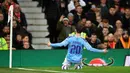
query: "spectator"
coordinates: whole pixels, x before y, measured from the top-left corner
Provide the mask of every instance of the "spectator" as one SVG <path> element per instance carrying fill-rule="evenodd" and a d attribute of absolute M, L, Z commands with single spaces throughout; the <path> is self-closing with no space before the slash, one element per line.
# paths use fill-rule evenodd
<path fill-rule="evenodd" d="M 120 8 L 120 13 L 123 17 L 123 15 L 125 12 L 125 8 L 121 7 Z M 121 16 L 121 18 L 122 18 L 122 17 Z"/>
<path fill-rule="evenodd" d="M 110 49 L 110 47 L 108 45 L 108 40 L 104 40 L 102 46 L 107 47 L 105 48 Z"/>
<path fill-rule="evenodd" d="M 116 43 L 114 35 L 111 33 L 110 34 L 109 33 L 107 38 L 108 42 L 106 43 L 108 43 L 108 47 L 112 49 L 115 49 Z"/>
<path fill-rule="evenodd" d="M 86 22 L 86 18 L 82 18 L 78 23 L 78 25 L 82 26 L 83 28 L 85 26 Z"/>
<path fill-rule="evenodd" d="M 86 33 L 89 38 L 93 32 L 94 33 L 95 33 L 97 29 L 95 25 L 89 20 L 87 20 L 85 25 L 83 29 L 84 30 L 82 31 Z"/>
<path fill-rule="evenodd" d="M 120 38 L 116 45 L 116 48 L 120 49 L 124 48 L 125 49 L 129 49 L 130 47 L 130 38 L 128 34 L 128 31 L 125 30 L 122 35 L 122 37 L 120 37 Z"/>
<path fill-rule="evenodd" d="M 117 13 L 120 13 L 120 8 L 119 4 L 116 4 L 114 5 Z"/>
<path fill-rule="evenodd" d="M 83 7 L 83 11 L 86 13 L 90 10 L 92 4 L 96 4 L 91 2 L 93 0 L 84 0 L 85 3 L 86 3 L 86 6 Z M 95 1 L 95 0 L 94 1 Z M 97 0 L 96 1 L 97 1 Z"/>
<path fill-rule="evenodd" d="M 75 23 L 78 23 L 79 19 L 80 21 L 82 17 L 86 17 L 84 11 L 83 13 L 83 8 L 81 6 L 77 6 L 76 9 L 71 11 L 71 13 L 75 14 L 74 15 L 74 19 Z"/>
<path fill-rule="evenodd" d="M 50 0 L 49 3 L 48 7 L 46 7 L 45 13 L 47 21 L 48 27 L 49 35 L 46 36 L 47 38 L 48 36 L 51 42 L 56 42 L 57 36 L 56 31 L 57 23 L 59 19 L 60 15 L 59 8 L 57 3 L 56 0 Z"/>
<path fill-rule="evenodd" d="M 101 32 L 97 32 L 97 35 L 99 39 L 100 39 L 102 43 L 104 42 L 106 37 L 107 37 L 109 33 L 109 29 L 105 27 L 104 27 Z"/>
<path fill-rule="evenodd" d="M 43 13 L 45 11 L 51 0 L 37 0 L 38 2 L 37 8 L 38 7 L 42 7 L 41 10 Z"/>
<path fill-rule="evenodd" d="M 109 35 L 107 34 L 111 33 L 115 35 L 114 36 L 117 42 L 122 44 L 121 37 L 122 38 L 124 39 L 122 34 L 124 29 L 127 30 L 128 30 L 128 35 L 130 32 L 130 15 L 129 0 L 47 0 L 48 1 L 41 0 L 37 0 L 40 1 L 41 1 L 42 11 L 43 12 L 45 12 L 47 21 L 49 27 L 48 29 L 50 34 L 49 35 L 50 41 L 55 42 L 57 42 L 57 36 L 59 41 L 59 35 L 56 33 L 60 33 L 61 34 L 60 36 L 65 36 L 67 37 L 72 31 L 69 29 L 73 28 L 74 30 L 74 26 L 77 26 L 77 24 L 83 25 L 83 32 L 87 33 L 88 37 L 91 37 L 92 33 L 97 33 L 97 37 L 100 39 L 103 44 L 99 44 L 101 45 L 100 47 L 104 46 L 104 44 L 107 44 L 107 47 L 111 48 L 115 48 L 112 46 L 111 45 L 111 41 L 113 38 L 113 36 L 111 34 L 109 38 Z M 0 32 L 1 36 L 5 35 L 5 39 L 8 45 L 8 49 L 9 47 L 10 39 L 6 39 L 10 33 L 9 26 L 7 26 L 8 12 L 8 10 L 11 4 L 13 4 L 14 8 L 14 12 L 13 31 L 13 38 L 17 38 L 16 39 L 12 41 L 16 43 L 19 45 L 21 44 L 20 37 L 26 35 L 29 37 L 29 41 L 25 43 L 26 45 L 26 43 L 30 45 L 32 42 L 32 35 L 26 30 L 27 24 L 26 18 L 23 12 L 22 13 L 19 4 L 18 6 L 17 0 L 0 0 Z M 65 22 L 66 24 L 67 22 L 67 28 L 66 25 L 64 26 L 64 20 L 63 23 L 61 20 L 60 24 L 63 24 L 63 25 L 56 25 L 59 19 L 60 15 L 64 15 L 63 17 L 63 19 L 66 15 L 68 19 L 65 20 Z M 56 28 L 63 27 L 64 29 L 61 28 L 57 30 L 61 32 L 56 32 Z M 85 12 L 87 11 L 82 9 L 86 8 L 88 9 L 87 12 Z M 91 24 L 86 22 L 90 20 Z M 69 13 L 68 15 L 68 10 L 72 13 Z M 124 49 L 124 46 L 122 45 L 121 44 L 121 48 L 123 46 Z M 108 39 L 110 38 L 110 43 Z M 68 3 L 70 1 L 69 5 Z M 88 8 L 86 7 L 87 5 L 88 7 Z M 62 30 L 62 35 L 61 33 Z M 42 5 L 43 3 L 43 7 Z"/>
<path fill-rule="evenodd" d="M 121 20 L 121 16 L 119 16 L 119 15 L 116 11 L 115 7 L 110 7 L 109 9 L 109 13 L 103 17 L 104 20 L 104 18 L 109 20 L 110 26 L 111 24 L 114 28 L 115 27 L 115 23 L 117 20 Z"/>
<path fill-rule="evenodd" d="M 13 46 L 13 47 L 17 49 L 18 50 L 20 50 L 22 46 L 23 42 L 22 44 L 22 36 L 19 32 L 16 36 L 16 40 L 14 37 Z"/>
<path fill-rule="evenodd" d="M 8 45 L 5 39 L 6 38 L 2 38 L 4 37 L 0 34 L 0 50 L 8 50 Z"/>
<path fill-rule="evenodd" d="M 115 24 L 116 28 L 117 29 L 118 29 L 122 28 L 123 24 L 122 24 L 121 20 L 117 20 Z"/>
<path fill-rule="evenodd" d="M 10 5 L 16 6 L 15 5 L 16 3 L 12 0 L 4 0 L 4 2 L 2 4 L 3 8 L 4 8 L 6 13 L 8 14 L 8 12 Z"/>
<path fill-rule="evenodd" d="M 123 22 L 123 29 L 128 30 L 130 31 L 130 8 L 126 8 L 125 10 L 125 14 L 123 16 L 123 20 L 122 18 Z"/>
<path fill-rule="evenodd" d="M 96 13 L 97 9 L 95 5 L 92 5 L 90 9 L 86 14 L 87 21 L 88 20 L 89 20 L 93 23 L 96 24 Z"/>
<path fill-rule="evenodd" d="M 8 12 L 10 5 L 14 5 L 12 6 L 15 7 L 16 3 L 15 4 L 16 0 L 15 1 L 14 3 L 14 0 L 4 0 L 3 4 L 2 2 L 2 8 L 1 6 L 4 16 L 4 20 L 6 23 L 7 25 L 8 16 Z"/>
<path fill-rule="evenodd" d="M 86 4 L 83 0 L 71 0 L 69 4 L 68 5 L 68 11 L 71 12 L 69 11 L 73 10 L 79 5 L 83 7 L 87 5 Z"/>
<path fill-rule="evenodd" d="M 19 26 L 21 25 L 17 24 L 17 23 L 14 19 L 13 24 L 13 38 L 16 38 L 18 32 L 19 33 L 23 35 L 25 34 L 28 35 L 30 40 L 29 41 L 31 44 L 32 42 L 32 34 L 25 29 L 25 28 Z"/>
<path fill-rule="evenodd" d="M 101 12 L 100 14 L 101 10 L 101 9 L 96 6 L 94 7 L 96 7 L 94 11 L 95 11 L 96 17 L 99 16 L 101 16 Z"/>
<path fill-rule="evenodd" d="M 76 24 L 74 20 L 74 15 L 71 13 L 69 13 L 67 17 L 68 17 L 69 21 L 69 25 L 74 25 L 75 27 Z"/>
<path fill-rule="evenodd" d="M 114 34 L 114 35 L 116 38 L 116 42 L 119 40 L 122 35 L 123 31 L 123 29 L 122 28 L 118 28 L 118 30 L 117 28 Z"/>
<path fill-rule="evenodd" d="M 5 24 L 6 26 L 6 22 L 5 22 L 3 13 L 1 9 L 0 10 L 0 28 L 2 28 Z"/>
<path fill-rule="evenodd" d="M 21 29 L 20 24 L 19 26 L 15 20 L 13 20 L 13 38 L 16 38 L 18 32 L 20 32 L 20 27 Z M 14 42 L 14 39 L 13 40 Z"/>
<path fill-rule="evenodd" d="M 97 28 L 100 28 L 98 27 L 103 26 L 102 20 L 101 16 L 97 16 L 96 18 L 97 24 L 98 25 Z"/>
<path fill-rule="evenodd" d="M 110 7 L 116 5 L 120 5 L 120 0 L 108 0 L 108 2 L 110 5 Z"/>
<path fill-rule="evenodd" d="M 6 40 L 8 47 L 9 50 L 10 48 L 10 34 L 9 33 L 5 33 L 4 36 L 5 41 Z M 16 48 L 12 47 L 12 50 L 16 50 Z"/>
<path fill-rule="evenodd" d="M 125 8 L 121 7 L 117 4 L 116 6 L 115 4 L 115 8 L 118 15 L 119 13 L 120 18 L 121 16 L 121 22 L 123 17 L 123 16 L 125 12 Z"/>
<path fill-rule="evenodd" d="M 25 42 L 29 42 L 29 36 L 25 34 L 23 35 L 22 36 L 22 42 L 24 43 Z"/>
<path fill-rule="evenodd" d="M 109 10 L 109 6 L 107 4 L 107 0 L 100 0 L 100 5 L 97 7 L 100 8 L 101 12 L 100 12 L 102 19 L 107 13 L 108 15 Z"/>
<path fill-rule="evenodd" d="M 10 27 L 8 26 L 4 26 L 3 30 L 3 34 L 9 34 L 10 32 Z"/>
<path fill-rule="evenodd" d="M 106 19 L 102 19 L 102 21 L 100 25 L 98 25 L 97 30 L 96 32 L 98 37 L 101 41 L 102 42 L 104 42 L 104 38 L 110 33 L 114 33 L 114 30 L 112 25 L 109 25 L 109 21 Z M 103 33 L 100 33 L 101 32 Z"/>
<path fill-rule="evenodd" d="M 27 34 L 23 34 L 25 35 L 22 35 L 22 43 L 23 47 L 22 50 L 23 48 L 27 49 L 34 49 L 31 44 L 30 41 L 29 36 Z M 28 47 L 29 47 L 30 48 L 28 48 Z"/>
<path fill-rule="evenodd" d="M 30 44 L 29 42 L 23 42 L 23 45 L 21 49 L 24 50 L 33 50 L 34 49 Z"/>
<path fill-rule="evenodd" d="M 60 22 L 58 22 L 57 27 L 58 32 L 59 30 L 58 42 L 64 41 L 63 40 L 67 37 L 68 37 L 70 33 L 74 32 L 75 30 L 74 26 L 70 25 L 69 24 L 69 19 L 68 18 L 67 18 L 60 19 Z M 63 22 L 62 24 L 61 19 Z"/>
<path fill-rule="evenodd" d="M 4 33 L 4 38 L 6 41 L 10 41 L 10 35 L 11 34 L 7 33 L 5 35 Z M 9 46 L 9 45 L 8 44 L 8 46 Z"/>
<path fill-rule="evenodd" d="M 66 2 L 64 1 L 60 1 L 59 5 L 60 3 L 59 7 L 60 11 L 60 15 L 67 15 L 68 13 L 68 8 L 66 6 Z"/>
<path fill-rule="evenodd" d="M 17 24 L 21 24 L 19 25 L 26 29 L 27 27 L 27 23 L 25 15 L 21 10 L 19 5 L 17 4 L 16 3 L 14 10 L 14 19 L 19 23 Z"/>
<path fill-rule="evenodd" d="M 90 45 L 95 48 L 99 48 L 98 45 L 101 44 L 101 41 L 98 39 L 96 34 L 92 33 L 90 38 L 88 39 L 87 40 Z"/>
<path fill-rule="evenodd" d="M 102 19 L 102 22 L 99 26 L 98 24 L 98 28 L 96 29 L 98 29 L 97 33 L 101 32 L 103 28 L 108 28 L 110 33 L 114 33 L 114 30 L 112 25 L 110 25 L 108 19 Z"/>

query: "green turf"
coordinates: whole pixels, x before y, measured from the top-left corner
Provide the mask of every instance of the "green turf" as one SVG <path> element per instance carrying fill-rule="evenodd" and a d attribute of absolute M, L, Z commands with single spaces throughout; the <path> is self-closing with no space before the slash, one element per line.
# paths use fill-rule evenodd
<path fill-rule="evenodd" d="M 24 70 L 19 70 L 15 68 L 11 69 L 7 68 L 2 68 L 1 66 L 0 71 L 0 73 L 55 73 L 53 72 L 47 72 L 43 70 L 60 71 L 58 72 L 54 72 L 57 73 L 130 73 L 130 67 L 83 67 L 83 69 L 79 70 L 75 70 L 72 68 L 69 70 L 61 70 L 61 68 L 59 67 L 37 67 L 33 68 L 35 67 L 31 68 L 25 68 L 28 69 L 34 69 L 34 71 Z"/>

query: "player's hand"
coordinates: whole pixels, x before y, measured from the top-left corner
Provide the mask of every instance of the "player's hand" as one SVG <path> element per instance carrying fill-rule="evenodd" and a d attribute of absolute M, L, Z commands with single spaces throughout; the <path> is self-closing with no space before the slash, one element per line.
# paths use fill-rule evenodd
<path fill-rule="evenodd" d="M 49 41 L 47 45 L 50 47 L 51 43 Z"/>
<path fill-rule="evenodd" d="M 102 47 L 104 49 L 108 48 L 107 47 L 107 45 L 103 44 Z"/>
<path fill-rule="evenodd" d="M 109 51 L 107 49 L 103 49 L 103 52 L 106 53 Z"/>

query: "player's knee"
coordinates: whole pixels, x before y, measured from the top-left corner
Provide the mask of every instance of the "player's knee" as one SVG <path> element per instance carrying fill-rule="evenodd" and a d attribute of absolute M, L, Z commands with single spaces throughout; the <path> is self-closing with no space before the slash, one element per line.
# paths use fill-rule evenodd
<path fill-rule="evenodd" d="M 75 69 L 82 69 L 82 66 L 81 65 L 77 65 L 76 67 L 75 65 Z"/>
<path fill-rule="evenodd" d="M 68 70 L 69 68 L 69 66 L 65 65 L 63 65 L 62 68 L 62 70 Z"/>

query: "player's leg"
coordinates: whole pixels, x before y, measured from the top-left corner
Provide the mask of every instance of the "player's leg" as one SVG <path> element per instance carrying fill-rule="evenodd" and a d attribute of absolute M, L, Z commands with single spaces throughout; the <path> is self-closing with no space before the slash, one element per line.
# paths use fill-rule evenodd
<path fill-rule="evenodd" d="M 75 69 L 82 69 L 82 65 L 79 64 L 75 64 Z"/>
<path fill-rule="evenodd" d="M 62 65 L 63 63 L 62 68 L 62 70 L 66 70 L 69 69 L 69 68 L 71 64 L 65 57 L 64 63 L 63 61 Z"/>
<path fill-rule="evenodd" d="M 76 69 L 82 69 L 83 65 L 83 63 L 81 61 L 80 63 L 76 63 L 74 67 Z"/>

